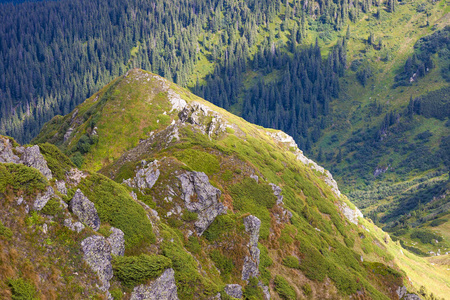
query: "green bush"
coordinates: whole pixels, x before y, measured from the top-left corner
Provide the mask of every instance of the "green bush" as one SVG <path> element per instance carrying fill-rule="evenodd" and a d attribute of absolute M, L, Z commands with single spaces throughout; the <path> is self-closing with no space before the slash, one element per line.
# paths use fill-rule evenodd
<path fill-rule="evenodd" d="M 213 241 L 219 238 L 221 234 L 222 234 L 229 231 L 236 226 L 236 221 L 233 217 L 232 215 L 219 215 L 208 228 L 204 233 L 203 236 L 209 241 Z"/>
<path fill-rule="evenodd" d="M 258 247 L 260 251 L 260 262 L 259 266 L 260 276 L 261 281 L 266 285 L 269 285 L 269 283 L 271 279 L 271 274 L 269 270 L 268 269 L 273 263 L 273 262 L 269 255 L 268 250 L 265 246 L 259 243 L 258 242 Z"/>
<path fill-rule="evenodd" d="M 114 300 L 122 300 L 123 296 L 123 291 L 118 288 L 114 288 L 110 290 L 111 296 L 112 296 Z"/>
<path fill-rule="evenodd" d="M 250 300 L 254 300 L 263 299 L 264 297 L 261 289 L 258 285 L 258 279 L 255 277 L 251 277 L 248 283 L 245 287 L 243 293 L 244 299 Z"/>
<path fill-rule="evenodd" d="M 60 202 L 57 198 L 50 198 L 49 200 L 43 208 L 42 207 L 41 213 L 48 215 L 55 215 L 62 210 Z"/>
<path fill-rule="evenodd" d="M 447 222 L 447 220 L 443 219 L 435 219 L 437 220 L 433 220 L 430 224 L 431 227 L 436 227 L 443 224 Z"/>
<path fill-rule="evenodd" d="M 8 163 L 6 164 L 0 164 L 0 192 L 4 192 L 7 185 L 11 186 L 15 191 L 23 190 L 27 194 L 35 194 L 40 191 L 44 191 L 48 183 L 47 179 L 36 169 L 19 164 Z"/>
<path fill-rule="evenodd" d="M 209 254 L 211 259 L 219 270 L 220 270 L 221 274 L 221 275 L 225 277 L 231 273 L 234 267 L 232 259 L 227 257 L 220 252 L 219 250 L 215 249 Z"/>
<path fill-rule="evenodd" d="M 81 153 L 77 151 L 78 152 L 75 152 L 73 156 L 70 158 L 73 164 L 75 164 L 80 169 L 84 162 L 84 159 Z"/>
<path fill-rule="evenodd" d="M 31 300 L 38 299 L 37 297 L 37 293 L 35 287 L 29 282 L 21 278 L 17 278 L 19 279 L 13 279 L 8 281 L 8 284 L 11 290 L 13 300 Z"/>
<path fill-rule="evenodd" d="M 421 230 L 417 229 L 413 231 L 410 236 L 412 239 L 416 238 L 420 240 L 423 244 L 430 243 L 431 245 L 433 241 L 436 240 L 439 242 L 443 241 L 442 237 L 431 232 L 425 230 Z"/>
<path fill-rule="evenodd" d="M 114 257 L 113 262 L 113 268 L 114 274 L 126 287 L 132 287 L 141 284 L 150 279 L 156 278 L 166 269 L 171 267 L 172 263 L 170 259 L 164 256 L 158 255 L 150 255 L 142 254 L 138 256 L 123 257 L 121 256 Z"/>
<path fill-rule="evenodd" d="M 209 175 L 211 175 L 218 172 L 220 168 L 219 160 L 213 155 L 206 152 L 193 149 L 185 149 L 185 150 L 174 153 L 174 156 L 179 160 L 183 162 L 196 171 L 203 172 Z"/>
<path fill-rule="evenodd" d="M 302 289 L 305 295 L 308 296 L 312 294 L 312 289 L 309 283 L 305 283 L 302 287 Z"/>
<path fill-rule="evenodd" d="M 293 256 L 288 256 L 284 258 L 283 257 L 282 264 L 285 266 L 291 268 L 299 269 L 300 267 L 299 259 L 297 257 Z"/>
<path fill-rule="evenodd" d="M 83 179 L 78 186 L 87 198 L 94 203 L 101 221 L 101 222 L 110 224 L 112 226 L 120 229 L 124 232 L 125 243 L 127 248 L 131 248 L 142 243 L 153 243 L 155 239 L 151 224 L 147 217 L 145 210 L 131 198 L 126 188 L 104 176 L 99 174 L 93 174 Z"/>
<path fill-rule="evenodd" d="M 43 144 L 39 144 L 40 152 L 44 157 L 50 170 L 51 170 L 54 177 L 59 180 L 63 180 L 66 172 L 75 167 L 74 163 L 65 155 L 54 145 L 49 143 L 45 143 Z"/>
<path fill-rule="evenodd" d="M 198 214 L 194 212 L 191 212 L 186 209 L 183 211 L 183 215 L 181 217 L 182 220 L 187 222 L 196 221 L 198 218 Z"/>
<path fill-rule="evenodd" d="M 5 239 L 9 239 L 8 240 L 12 238 L 13 234 L 10 228 L 7 227 L 3 225 L 3 224 L 0 220 L 0 236 L 3 236 L 7 238 Z"/>
<path fill-rule="evenodd" d="M 201 251 L 201 245 L 200 245 L 198 237 L 191 235 L 188 240 L 186 247 L 191 253 L 195 254 L 199 254 Z"/>
<path fill-rule="evenodd" d="M 291 300 L 295 300 L 296 298 L 296 294 L 294 288 L 289 284 L 285 278 L 279 275 L 277 275 L 274 280 L 275 290 L 280 296 L 283 299 Z"/>

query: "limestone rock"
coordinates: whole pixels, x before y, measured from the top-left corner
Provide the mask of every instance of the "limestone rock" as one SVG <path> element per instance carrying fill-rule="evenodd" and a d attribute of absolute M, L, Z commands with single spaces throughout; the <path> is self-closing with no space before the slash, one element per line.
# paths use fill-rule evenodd
<path fill-rule="evenodd" d="M 84 255 L 84 259 L 94 272 L 96 272 L 102 285 L 103 286 L 99 288 L 103 291 L 107 291 L 110 286 L 109 282 L 113 276 L 113 271 L 111 262 L 112 258 L 111 253 L 111 246 L 104 237 L 100 236 L 92 236 L 83 240 L 81 244 Z"/>
<path fill-rule="evenodd" d="M 396 291 L 397 294 L 399 299 L 401 299 L 407 292 L 407 290 L 405 286 L 401 286 L 403 287 L 398 287 L 398 289 Z"/>
<path fill-rule="evenodd" d="M 224 289 L 225 293 L 232 297 L 236 298 L 241 299 L 243 295 L 242 287 L 238 284 L 227 284 Z"/>
<path fill-rule="evenodd" d="M 44 194 L 42 195 L 39 194 L 36 198 L 35 203 L 34 201 L 33 209 L 39 211 L 43 209 L 43 208 L 47 203 L 55 194 L 53 188 L 50 186 L 48 186 Z"/>
<path fill-rule="evenodd" d="M 82 231 L 85 227 L 82 223 L 77 221 L 78 222 L 73 222 L 72 218 L 69 218 L 64 220 L 64 226 L 68 227 L 70 230 L 75 231 L 78 233 Z"/>
<path fill-rule="evenodd" d="M 61 180 L 56 180 L 55 185 L 56 183 L 56 188 L 58 191 L 59 192 L 64 195 L 67 195 L 67 190 L 66 186 L 65 181 Z"/>
<path fill-rule="evenodd" d="M 194 101 L 184 106 L 183 110 L 181 110 L 179 114 L 179 118 L 182 123 L 186 122 L 191 124 L 198 129 L 204 134 L 206 134 L 210 137 L 214 135 L 218 135 L 226 131 L 226 128 L 230 126 L 222 117 L 222 116 L 205 105 Z"/>
<path fill-rule="evenodd" d="M 11 139 L 5 138 L 7 137 L 0 136 L 0 163 L 20 163 L 20 158 L 16 155 L 14 154 L 13 150 L 13 146 L 10 140 Z"/>
<path fill-rule="evenodd" d="M 256 175 L 250 175 L 250 177 L 256 181 L 258 184 L 259 179 L 260 178 Z"/>
<path fill-rule="evenodd" d="M 349 221 L 356 225 L 358 225 L 358 217 L 363 217 L 363 215 L 359 209 L 357 208 L 354 210 L 353 210 L 344 202 L 342 202 L 339 206 L 340 210 Z"/>
<path fill-rule="evenodd" d="M 325 176 L 324 180 L 326 184 L 330 186 L 334 194 L 338 197 L 340 197 L 341 193 L 338 187 L 337 183 L 333 178 L 330 172 L 322 167 L 312 160 L 306 157 L 303 153 L 298 147 L 296 143 L 292 137 L 285 133 L 281 131 L 275 132 L 266 132 L 269 136 L 273 138 L 274 140 L 286 145 L 290 149 L 293 151 L 299 161 L 300 160 L 303 164 L 310 166 L 312 170 L 313 169 L 321 173 Z"/>
<path fill-rule="evenodd" d="M 48 179 L 52 179 L 52 173 L 50 169 L 48 168 L 47 163 L 43 156 L 40 152 L 40 149 L 38 145 L 33 145 L 35 146 L 29 147 L 24 149 L 24 152 L 22 156 L 22 163 L 27 166 L 32 167 L 38 170 Z"/>
<path fill-rule="evenodd" d="M 270 300 L 271 298 L 270 294 L 269 287 L 265 285 L 260 281 L 258 284 L 259 288 L 260 286 L 263 291 L 263 294 L 264 300 Z"/>
<path fill-rule="evenodd" d="M 112 234 L 107 238 L 107 239 L 111 246 L 111 254 L 114 255 L 119 256 L 123 256 L 125 252 L 125 244 L 124 235 L 123 231 L 117 228 L 113 227 L 111 227 Z"/>
<path fill-rule="evenodd" d="M 75 167 L 68 172 L 66 174 L 66 182 L 73 186 L 77 186 L 80 182 L 83 179 L 87 177 L 87 175 L 83 172 Z"/>
<path fill-rule="evenodd" d="M 134 288 L 130 299 L 133 300 L 178 300 L 177 289 L 175 282 L 174 273 L 173 269 L 169 268 L 164 271 L 160 277 L 159 277 L 153 282 L 148 285 L 139 285 Z"/>
<path fill-rule="evenodd" d="M 81 191 L 80 189 L 77 189 L 74 196 L 70 202 L 69 205 L 70 210 L 76 215 L 78 216 L 79 220 L 89 226 L 96 231 L 100 228 L 100 220 L 96 209 L 94 203 L 89 200 Z"/>
<path fill-rule="evenodd" d="M 142 191 L 145 189 L 149 189 L 152 188 L 158 179 L 160 174 L 160 172 L 158 168 L 159 164 L 157 160 L 149 163 L 148 164 L 145 160 L 141 161 L 141 165 L 136 172 L 135 177 L 122 181 L 132 188 L 137 188 Z"/>
<path fill-rule="evenodd" d="M 176 177 L 181 181 L 182 198 L 185 202 L 186 207 L 188 211 L 198 213 L 198 219 L 195 223 L 195 228 L 199 236 L 206 230 L 218 215 L 226 213 L 226 209 L 223 204 L 219 202 L 219 199 L 221 194 L 220 190 L 210 184 L 208 176 L 202 172 L 187 172 Z M 195 194 L 197 198 L 193 198 Z"/>
<path fill-rule="evenodd" d="M 251 257 L 247 256 L 244 259 L 242 274 L 242 280 L 248 280 L 249 278 L 258 276 L 259 272 L 260 252 L 258 245 L 259 234 L 261 222 L 256 216 L 250 215 L 243 219 L 246 232 L 250 233 L 250 240 L 248 246 Z"/>

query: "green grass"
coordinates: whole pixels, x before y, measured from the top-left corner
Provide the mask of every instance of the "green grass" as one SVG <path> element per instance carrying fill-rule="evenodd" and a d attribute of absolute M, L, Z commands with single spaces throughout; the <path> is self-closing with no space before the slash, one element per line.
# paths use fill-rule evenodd
<path fill-rule="evenodd" d="M 124 234 L 126 249 L 130 250 L 133 248 L 138 249 L 140 245 L 147 243 L 155 243 L 155 237 L 152 231 L 152 227 L 143 208 L 132 199 L 126 188 L 100 174 L 92 174 L 82 180 L 79 186 L 85 196 L 95 204 L 98 214 L 102 223 L 107 223 L 122 230 Z"/>
<path fill-rule="evenodd" d="M 0 192 L 5 192 L 7 186 L 11 186 L 14 191 L 17 192 L 21 191 L 28 195 L 35 194 L 44 191 L 48 183 L 47 179 L 36 169 L 19 164 L 8 163 L 6 164 L 0 163 Z"/>
<path fill-rule="evenodd" d="M 294 300 L 298 298 L 297 297 L 294 288 L 290 285 L 286 279 L 279 275 L 277 275 L 274 280 L 275 291 L 277 292 L 282 299 L 290 300 Z"/>
<path fill-rule="evenodd" d="M 43 208 L 42 207 L 41 213 L 53 216 L 62 211 L 61 205 L 59 200 L 57 198 L 53 197 L 52 198 L 51 197 Z"/>
<path fill-rule="evenodd" d="M 36 288 L 29 282 L 21 278 L 16 278 L 18 279 L 11 279 L 8 283 L 11 290 L 12 296 L 12 300 L 34 300 L 38 299 L 37 294 Z"/>
<path fill-rule="evenodd" d="M 59 180 L 65 180 L 65 173 L 71 169 L 75 167 L 75 166 L 69 158 L 61 152 L 59 148 L 52 144 L 48 143 L 39 144 L 40 152 L 44 157 L 50 170 L 51 170 L 54 177 Z"/>
<path fill-rule="evenodd" d="M 207 175 L 211 175 L 218 172 L 220 166 L 219 159 L 214 155 L 208 153 L 204 151 L 200 151 L 195 149 L 186 149 L 182 151 L 178 151 L 173 154 L 177 159 L 183 162 L 189 166 L 192 170 L 206 173 Z"/>
<path fill-rule="evenodd" d="M 3 225 L 3 224 L 0 220 L 0 236 L 4 237 L 8 240 L 12 239 L 13 233 L 10 228 L 7 227 Z"/>

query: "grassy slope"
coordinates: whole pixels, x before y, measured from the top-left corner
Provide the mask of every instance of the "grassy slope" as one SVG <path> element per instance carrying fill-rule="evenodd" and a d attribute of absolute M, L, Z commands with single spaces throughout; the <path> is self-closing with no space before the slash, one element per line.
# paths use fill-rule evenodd
<path fill-rule="evenodd" d="M 388 284 L 387 278 L 370 275 L 371 266 L 368 261 L 384 263 L 393 267 L 397 264 L 408 274 L 416 290 L 422 285 L 442 296 L 450 293 L 450 283 L 444 272 L 432 271 L 423 276 L 422 271 L 431 267 L 426 261 L 403 250 L 405 257 L 399 256 L 401 247 L 389 239 L 385 242 L 385 233 L 368 222 L 364 223 L 371 233 L 365 232 L 363 228 L 350 225 L 335 209 L 336 198 L 314 171 L 296 161 L 293 154 L 283 145 L 275 143 L 266 133 L 267 129 L 250 124 L 172 84 L 172 88 L 188 102 L 195 100 L 219 112 L 228 122 L 237 126 L 219 138 L 207 139 L 203 134 L 180 130 L 182 139 L 167 149 L 164 142 L 158 141 L 149 148 L 145 148 L 145 143 L 137 147 L 145 151 L 130 151 L 127 157 L 133 161 L 158 158 L 164 165 L 161 178 L 152 190 L 139 197 L 157 210 L 161 216 L 166 216 L 170 208 L 163 199 L 167 195 L 166 186 L 172 183 L 176 169 L 181 167 L 178 159 L 188 164 L 191 169 L 210 172 L 210 181 L 223 191 L 223 199 L 232 209 L 235 204 L 234 214 L 229 211 L 229 215 L 237 220 L 248 212 L 257 215 L 263 222 L 260 243 L 268 249 L 273 263 L 268 269 L 273 277 L 281 275 L 288 279 L 291 285 L 302 286 L 307 283 L 312 286 L 314 296 L 323 298 L 352 293 L 356 286 L 364 286 L 374 298 L 383 298 L 376 290 L 389 294 L 384 285 Z M 154 132 L 162 132 L 172 120 L 179 119 L 174 113 L 170 114 L 166 96 L 158 93 L 159 97 L 152 97 L 151 89 L 159 90 L 161 82 L 147 81 L 146 72 L 132 71 L 125 79 L 119 78 L 108 92 L 108 87 L 99 92 L 97 101 L 95 95 L 79 107 L 78 119 L 85 121 L 76 127 L 71 139 L 64 143 L 61 138 L 72 119 L 71 115 L 64 117 L 63 121 L 54 120 L 46 126 L 37 139 L 41 141 L 54 136 L 54 132 L 60 132 L 57 137 L 50 140 L 59 145 L 69 153 L 71 148 L 88 128 L 92 116 L 101 111 L 97 124 L 99 136 L 98 144 L 93 145 L 86 156 L 84 166 L 96 171 L 103 167 L 103 173 L 114 178 L 123 172 L 118 178 L 127 178 L 134 175 L 134 164 L 129 165 L 119 158 L 123 153 L 135 146 L 138 140 L 147 136 L 149 125 Z M 190 297 L 189 285 L 199 285 L 199 293 L 216 290 L 225 283 L 240 282 L 239 274 L 234 271 L 227 277 L 219 276 L 212 270 L 206 271 L 215 284 L 200 279 L 196 273 L 192 260 L 180 254 L 188 248 L 192 255 L 204 265 L 209 263 L 211 246 L 218 242 L 231 243 L 220 231 L 209 235 L 222 237 L 217 241 L 202 237 L 199 242 L 180 240 L 175 249 L 162 245 L 163 250 L 172 260 L 180 257 L 189 268 L 176 270 L 176 277 L 180 285 L 180 294 Z M 240 192 L 239 184 L 254 173 L 260 175 L 261 183 L 272 182 L 282 186 L 285 204 L 294 214 L 293 225 L 276 226 L 267 211 Z M 182 152 L 187 148 L 205 152 L 217 158 L 208 160 L 213 164 L 208 168 L 196 163 L 195 157 L 186 157 L 190 152 Z M 182 223 L 180 219 L 163 217 L 163 221 L 170 225 L 158 225 L 169 236 L 183 236 L 177 229 Z M 302 272 L 282 265 L 282 258 L 294 254 L 304 258 L 305 265 Z M 339 289 L 325 288 L 321 280 L 310 280 L 314 278 L 320 278 L 325 274 L 330 275 Z M 224 255 L 239 266 L 239 257 L 233 252 L 225 252 Z M 319 256 L 312 260 L 312 269 L 306 267 L 310 254 L 317 252 Z M 83 113 L 103 101 L 103 106 L 99 106 L 86 118 Z M 267 236 L 268 222 L 275 233 L 274 237 Z M 352 255 L 363 256 L 365 264 L 357 261 Z M 199 243 L 205 250 L 197 253 L 195 243 Z M 355 276 L 367 280 L 355 285 Z M 107 160 L 103 159 L 105 149 L 109 150 Z M 321 261 L 322 271 L 314 266 Z M 241 229 L 236 225 L 235 239 Z M 296 291 L 299 295 L 304 292 L 297 287 Z M 440 293 L 436 290 L 436 286 L 442 286 Z M 219 161 L 221 168 L 213 167 Z M 118 132 L 114 138 L 110 132 Z M 350 255 L 346 260 L 341 255 Z M 125 110 L 125 103 L 131 105 Z M 312 248 L 303 248 L 309 244 Z M 360 239 L 362 233 L 366 238 Z M 191 279 L 183 281 L 186 276 Z M 330 272 L 337 269 L 338 273 Z"/>

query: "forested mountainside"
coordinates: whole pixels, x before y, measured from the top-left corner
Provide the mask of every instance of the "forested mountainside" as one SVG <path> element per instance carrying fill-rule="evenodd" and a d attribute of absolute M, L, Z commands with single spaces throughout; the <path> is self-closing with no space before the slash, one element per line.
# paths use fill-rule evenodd
<path fill-rule="evenodd" d="M 211 102 L 262 126 L 283 130 L 293 137 L 302 150 L 332 171 L 343 190 L 363 212 L 420 255 L 438 251 L 440 245 L 433 242 L 445 236 L 448 228 L 448 177 L 450 131 L 449 122 L 449 53 L 450 11 L 448 1 L 366 1 L 301 1 L 297 0 L 227 1 L 108 1 L 68 1 L 64 0 L 1 5 L 0 17 L 0 132 L 14 137 L 20 142 L 28 142 L 36 136 L 43 124 L 57 114 L 65 115 L 111 80 L 134 67 L 140 67 L 163 76 Z M 88 148 L 94 141 L 84 138 L 83 143 Z M 417 239 L 424 232 L 430 239 Z M 79 162 L 84 151 L 80 146 Z"/>
<path fill-rule="evenodd" d="M 282 132 L 253 125 L 156 75 L 135 68 L 94 94 L 68 115 L 53 118 L 34 141 L 37 145 L 20 146 L 11 138 L 1 137 L 0 160 L 1 241 L 0 286 L 6 297 L 84 299 L 88 298 L 129 299 L 347 299 L 419 299 L 440 299 L 450 292 L 447 269 L 439 264 L 434 265 L 406 250 L 359 212 L 340 192 L 330 173 L 305 156 L 291 137 Z"/>

